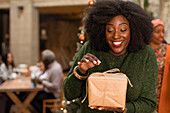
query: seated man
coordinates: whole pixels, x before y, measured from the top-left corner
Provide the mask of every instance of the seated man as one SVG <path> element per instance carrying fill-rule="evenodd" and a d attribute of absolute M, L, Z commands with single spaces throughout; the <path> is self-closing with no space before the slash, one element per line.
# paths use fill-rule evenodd
<path fill-rule="evenodd" d="M 55 60 L 55 56 L 53 52 L 49 50 L 44 50 L 42 53 L 42 61 L 45 67 L 44 74 L 39 75 L 37 78 L 38 83 L 43 84 L 44 88 L 44 91 L 39 92 L 36 96 L 32 102 L 32 104 L 36 109 L 39 113 L 42 113 L 42 108 L 43 100 L 46 99 L 60 99 L 61 95 L 61 90 L 62 82 L 63 76 L 62 78 L 63 73 L 61 65 L 56 61 Z"/>

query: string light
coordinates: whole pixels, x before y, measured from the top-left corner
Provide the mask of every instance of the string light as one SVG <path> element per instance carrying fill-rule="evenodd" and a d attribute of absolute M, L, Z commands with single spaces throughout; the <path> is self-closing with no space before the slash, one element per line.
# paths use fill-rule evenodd
<path fill-rule="evenodd" d="M 96 2 L 93 0 L 89 0 L 88 3 L 88 5 L 92 5 Z"/>

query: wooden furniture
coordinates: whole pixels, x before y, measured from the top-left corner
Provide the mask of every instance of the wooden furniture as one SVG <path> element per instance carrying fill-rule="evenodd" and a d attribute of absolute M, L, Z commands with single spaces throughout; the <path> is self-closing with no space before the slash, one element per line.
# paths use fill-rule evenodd
<path fill-rule="evenodd" d="M 50 112 L 55 112 L 56 110 L 60 110 L 62 108 L 61 101 L 63 100 L 59 99 L 46 99 L 44 100 L 43 101 L 43 113 L 46 113 L 46 108 L 48 108 L 52 111 Z"/>
<path fill-rule="evenodd" d="M 61 87 L 61 95 L 60 99 L 47 99 L 43 100 L 43 113 L 46 113 L 46 108 L 50 108 L 52 112 L 56 113 L 54 112 L 57 110 L 61 110 L 61 108 L 65 107 L 63 106 L 62 105 L 62 101 L 64 100 L 63 87 L 62 85 Z M 63 72 L 63 79 L 62 83 L 63 83 L 68 73 L 69 72 L 65 72 L 64 74 Z"/>
<path fill-rule="evenodd" d="M 43 86 L 41 85 L 37 85 L 34 89 L 34 86 L 30 79 L 31 78 L 27 76 L 21 76 L 16 79 L 12 80 L 8 80 L 4 82 L 4 83 L 0 85 L 0 92 L 5 92 L 16 105 L 18 109 L 16 113 L 31 113 L 30 110 L 31 109 L 35 111 L 36 113 L 36 111 L 30 103 L 31 103 L 31 102 L 38 92 L 39 91 L 43 90 Z M 16 96 L 17 95 L 15 94 L 21 92 L 27 92 L 29 93 L 23 102 Z"/>
<path fill-rule="evenodd" d="M 62 105 L 62 101 L 64 97 L 63 90 L 62 89 L 63 89 L 61 85 L 61 96 L 60 99 L 44 99 L 43 102 L 43 113 L 46 113 L 46 108 L 49 108 L 50 109 L 52 113 L 57 113 L 54 111 L 58 110 L 61 110 L 62 107 L 65 107 L 63 106 Z"/>

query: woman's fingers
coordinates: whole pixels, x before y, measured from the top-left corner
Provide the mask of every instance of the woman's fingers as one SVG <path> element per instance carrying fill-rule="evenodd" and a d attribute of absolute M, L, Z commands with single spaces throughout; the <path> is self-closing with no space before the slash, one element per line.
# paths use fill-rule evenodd
<path fill-rule="evenodd" d="M 88 56 L 89 59 L 90 57 L 91 63 L 92 61 L 95 65 L 99 65 L 101 62 L 97 57 L 89 53 L 85 54 Z"/>
<path fill-rule="evenodd" d="M 94 59 L 93 58 L 93 57 L 87 55 L 85 56 L 84 56 L 83 60 L 88 63 L 90 67 L 95 67 L 93 66 L 97 65 L 97 61 Z"/>
<path fill-rule="evenodd" d="M 98 107 L 96 106 L 89 106 L 91 110 L 92 109 L 98 109 Z"/>
<path fill-rule="evenodd" d="M 119 112 L 124 112 L 125 108 L 116 108 L 116 111 Z"/>
<path fill-rule="evenodd" d="M 98 110 L 102 110 L 111 111 L 115 111 L 115 109 L 114 108 L 106 107 L 99 107 Z"/>
<path fill-rule="evenodd" d="M 83 56 L 83 57 L 80 61 L 79 63 L 78 61 L 79 69 L 82 73 L 86 73 L 86 71 L 90 68 L 96 67 L 95 66 L 100 64 L 101 62 L 97 57 L 89 53 L 87 53 L 87 54 Z"/>
<path fill-rule="evenodd" d="M 108 107 L 99 107 L 96 109 L 100 110 L 113 111 L 120 112 L 122 112 L 126 109 L 124 108 L 120 108 Z"/>
<path fill-rule="evenodd" d="M 99 65 L 101 62 L 97 57 L 89 53 L 88 53 L 84 56 L 83 57 L 79 63 L 78 64 L 85 62 L 85 63 L 89 63 L 89 65 L 94 66 L 95 65 Z M 91 65 L 91 63 L 92 63 L 92 64 Z"/>

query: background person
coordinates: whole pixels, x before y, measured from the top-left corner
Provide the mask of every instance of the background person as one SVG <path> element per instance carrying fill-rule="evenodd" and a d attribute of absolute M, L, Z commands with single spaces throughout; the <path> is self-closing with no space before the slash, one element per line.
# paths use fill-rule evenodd
<path fill-rule="evenodd" d="M 40 78 L 40 83 L 44 78 L 45 80 L 48 74 L 45 67 L 44 63 L 41 61 L 40 62 L 40 69 L 42 72 L 38 77 L 38 81 Z"/>
<path fill-rule="evenodd" d="M 1 77 L 3 81 L 7 80 L 8 79 L 12 79 L 11 75 L 13 71 L 14 65 L 14 61 L 12 53 L 8 52 L 10 53 L 6 53 L 2 58 L 2 62 L 0 66 L 0 79 Z"/>
<path fill-rule="evenodd" d="M 47 76 L 47 72 L 44 64 L 41 60 L 39 63 L 37 63 L 36 67 L 32 68 L 34 69 L 29 69 L 29 70 L 31 73 L 31 77 L 32 83 L 34 81 L 35 77 L 40 77 L 41 78 L 45 76 L 46 77 Z M 41 75 L 42 75 L 42 76 L 41 77 Z"/>
<path fill-rule="evenodd" d="M 37 79 L 38 83 L 43 84 L 44 87 L 44 91 L 39 92 L 36 96 L 32 102 L 33 106 L 36 108 L 39 113 L 42 113 L 42 108 L 43 100 L 46 99 L 60 99 L 61 95 L 61 88 L 63 79 L 62 74 L 63 76 L 63 71 L 61 65 L 55 60 L 55 56 L 53 52 L 50 50 L 44 50 L 42 53 L 42 61 L 45 67 L 40 68 L 45 71 L 43 72 L 48 74 L 44 75 L 43 74 L 37 77 Z M 49 112 L 51 111 L 46 111 Z"/>
<path fill-rule="evenodd" d="M 164 37 L 165 39 L 165 34 L 164 23 L 159 19 L 155 19 L 151 21 L 153 22 L 152 23 L 154 28 L 152 40 L 150 44 L 149 44 L 154 50 L 157 58 L 158 72 L 157 81 L 156 92 L 156 96 L 158 107 L 157 105 L 156 111 L 160 110 L 159 109 L 159 103 L 160 99 L 161 91 L 163 80 L 165 70 L 164 70 L 167 65 L 165 62 L 165 57 L 167 53 L 167 51 L 166 50 L 168 45 L 165 42 Z M 168 65 L 170 65 L 169 62 Z M 167 101 L 166 103 L 168 104 Z"/>
<path fill-rule="evenodd" d="M 1 113 L 5 113 L 5 107 L 7 106 L 5 106 L 8 98 L 7 97 L 6 95 L 1 93 L 0 96 L 0 105 Z M 0 75 L 2 75 L 2 69 L 1 66 L 2 68 L 1 64 L 3 64 L 2 57 L 2 55 L 0 55 Z M 0 79 L 0 84 L 3 83 L 4 80 L 1 76 Z"/>
<path fill-rule="evenodd" d="M 132 2 L 127 1 L 115 0 L 109 1 L 99 1 L 87 9 L 86 15 L 84 21 L 85 32 L 87 37 L 89 38 L 89 42 L 85 43 L 79 52 L 78 56 L 69 72 L 69 73 L 63 84 L 64 95 L 66 99 L 70 101 L 77 98 L 84 98 L 86 94 L 86 79 L 88 75 L 94 72 L 103 72 L 115 68 L 119 68 L 121 72 L 126 74 L 130 80 L 133 85 L 132 88 L 129 84 L 127 88 L 126 103 L 127 113 L 152 113 L 156 106 L 156 92 L 157 72 L 158 74 L 157 66 L 156 57 L 154 52 L 152 48 L 148 46 L 152 33 L 153 29 L 151 21 L 151 17 L 138 5 Z M 118 112 L 126 112 L 125 109 L 96 106 L 88 106 L 88 98 L 82 104 L 80 108 L 81 113 L 110 113 L 115 111 Z M 77 72 L 79 74 L 74 74 Z M 111 85 L 107 87 L 112 87 Z"/>
<path fill-rule="evenodd" d="M 0 70 L 0 77 L 1 81 L 0 85 L 1 84 L 8 79 L 12 79 L 12 76 L 11 75 L 13 71 L 14 65 L 14 61 L 12 53 L 9 52 L 5 54 L 1 57 Z M 12 102 L 6 94 L 2 93 L 0 96 L 0 106 L 1 106 L 0 108 L 2 113 L 8 113 L 9 111 L 9 106 L 7 105 L 11 105 Z M 11 104 L 8 104 L 9 103 Z"/>

